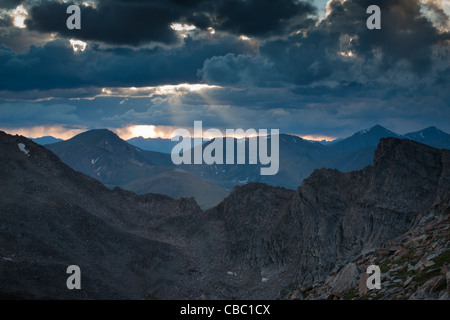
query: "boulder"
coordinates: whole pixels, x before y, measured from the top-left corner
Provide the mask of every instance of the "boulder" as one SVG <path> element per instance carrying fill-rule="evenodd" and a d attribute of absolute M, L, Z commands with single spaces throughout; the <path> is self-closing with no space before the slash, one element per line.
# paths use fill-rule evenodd
<path fill-rule="evenodd" d="M 341 297 L 348 291 L 356 286 L 360 277 L 361 272 L 355 263 L 349 263 L 336 275 L 334 279 L 330 284 L 330 290 L 332 294 L 336 296 Z"/>

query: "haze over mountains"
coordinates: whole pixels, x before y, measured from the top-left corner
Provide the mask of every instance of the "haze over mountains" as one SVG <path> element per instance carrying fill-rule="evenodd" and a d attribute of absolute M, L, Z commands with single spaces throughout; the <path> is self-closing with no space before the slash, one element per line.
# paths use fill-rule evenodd
<path fill-rule="evenodd" d="M 169 154 L 143 150 L 124 141 L 111 131 L 105 129 L 91 130 L 78 135 L 68 140 L 44 146 L 54 152 L 63 161 L 74 169 L 95 178 L 111 188 L 118 186 L 141 194 L 148 193 L 161 193 L 176 198 L 194 196 L 202 207 L 211 207 L 224 198 L 228 193 L 215 185 L 204 180 L 199 177 L 174 167 Z"/>
<path fill-rule="evenodd" d="M 220 204 L 205 212 L 191 199 L 174 200 L 162 195 L 148 194 L 139 196 L 119 188 L 109 189 L 94 179 L 72 169 L 50 151 L 21 136 L 13 136 L 0 132 L 0 207 L 0 296 L 10 298 L 70 298 L 231 299 L 272 299 L 289 297 L 292 292 L 325 279 L 330 272 L 340 271 L 355 257 L 370 257 L 372 251 L 381 247 L 391 239 L 408 234 L 408 230 L 430 215 L 444 217 L 450 216 L 450 151 L 436 149 L 413 141 L 388 138 L 381 139 L 374 156 L 374 165 L 359 171 L 343 173 L 333 169 L 318 169 L 294 191 L 255 182 L 237 187 Z M 82 271 L 82 290 L 67 290 L 65 269 L 72 264 L 78 264 Z M 450 247 L 449 238 L 435 238 L 439 254 L 448 254 Z M 426 280 L 443 271 L 450 262 L 445 260 L 431 273 L 416 274 Z M 445 297 L 446 287 L 442 287 L 435 297 Z M 101 132 L 108 137 L 108 146 L 112 143 L 109 132 Z M 401 288 L 403 284 L 393 283 Z"/>
<path fill-rule="evenodd" d="M 135 137 L 127 140 L 125 140 L 129 143 L 144 150 L 161 152 L 171 154 L 173 147 L 179 142 L 173 141 L 171 139 L 153 138 L 151 138 Z"/>
<path fill-rule="evenodd" d="M 390 137 L 415 140 L 439 148 L 450 148 L 450 135 L 432 126 L 420 131 L 403 135 L 399 135 L 381 126 L 377 125 L 369 129 L 362 130 L 347 138 L 325 145 L 321 143 L 308 141 L 293 135 L 279 134 L 279 170 L 277 174 L 264 176 L 260 174 L 260 164 L 249 164 L 247 153 L 246 164 L 223 165 L 215 164 L 183 165 L 176 166 L 172 163 L 170 154 L 157 151 L 150 151 L 131 144 L 135 143 L 150 149 L 153 145 L 157 150 L 168 150 L 178 143 L 170 140 L 134 138 L 126 142 L 110 131 L 105 129 L 87 131 L 68 140 L 46 145 L 47 148 L 56 154 L 67 164 L 74 169 L 97 179 L 110 188 L 117 186 L 142 194 L 149 193 L 160 193 L 176 198 L 193 196 L 203 209 L 210 208 L 219 203 L 237 185 L 243 185 L 250 182 L 262 182 L 271 185 L 294 189 L 316 169 L 325 168 L 337 169 L 344 172 L 359 170 L 371 164 L 376 146 L 381 138 Z M 248 151 L 248 139 L 234 140 L 235 151 L 238 143 L 245 143 Z M 205 148 L 211 141 L 195 148 Z M 226 149 L 224 144 L 223 154 L 226 158 Z"/>
<path fill-rule="evenodd" d="M 55 138 L 51 136 L 44 136 L 42 137 L 30 139 L 33 141 L 41 145 L 44 145 L 58 142 L 63 141 L 63 139 Z"/>

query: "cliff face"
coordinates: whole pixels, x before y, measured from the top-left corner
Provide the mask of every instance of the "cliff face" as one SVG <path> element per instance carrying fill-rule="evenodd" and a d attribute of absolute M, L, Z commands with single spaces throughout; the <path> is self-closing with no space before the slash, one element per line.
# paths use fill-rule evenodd
<path fill-rule="evenodd" d="M 259 299 L 290 298 L 295 289 L 322 282 L 346 266 L 344 274 L 354 275 L 362 270 L 357 264 L 348 266 L 349 262 L 363 259 L 391 241 L 420 228 L 429 214 L 440 217 L 448 213 L 450 194 L 450 151 L 434 149 L 415 142 L 392 138 L 382 139 L 375 153 L 374 165 L 359 171 L 344 173 L 328 169 L 317 170 L 296 190 L 272 187 L 257 182 L 234 188 L 229 196 L 213 209 L 202 211 L 193 199 L 174 200 L 168 197 L 154 194 L 138 195 L 118 188 L 110 190 L 97 181 L 71 169 L 59 160 L 53 153 L 23 137 L 6 135 L 0 132 L 0 269 L 0 297 L 43 298 L 192 298 Z M 80 265 L 83 276 L 83 291 L 67 291 L 65 269 L 72 264 Z M 449 243 L 436 238 L 433 243 L 438 243 L 439 254 L 445 253 Z M 319 292 L 310 292 L 309 297 L 321 296 Z M 342 283 L 341 279 L 333 279 L 332 283 Z"/>
<path fill-rule="evenodd" d="M 284 282 L 307 284 L 321 280 L 338 264 L 342 264 L 362 252 L 368 252 L 407 231 L 413 221 L 434 208 L 450 189 L 449 176 L 449 151 L 435 149 L 412 141 L 387 138 L 381 140 L 375 154 L 374 165 L 357 172 L 343 173 L 336 170 L 323 169 L 315 171 L 295 192 L 256 184 L 251 184 L 235 189 L 232 194 L 210 213 L 223 220 L 227 233 L 226 241 L 228 261 L 236 263 L 236 268 L 247 269 L 255 267 L 263 274 L 269 270 L 278 277 L 287 269 L 291 270 L 291 279 Z"/>
<path fill-rule="evenodd" d="M 370 251 L 362 252 L 355 256 L 344 265 L 337 265 L 326 277 L 312 285 L 299 287 L 289 293 L 292 299 L 373 299 L 403 299 L 421 300 L 425 299 L 440 300 L 450 300 L 450 193 L 448 193 L 432 206 L 426 215 L 419 215 L 406 232 L 386 242 L 382 246 Z M 370 265 L 378 265 L 381 272 L 379 289 L 368 290 L 366 283 L 369 275 L 365 272 Z"/>

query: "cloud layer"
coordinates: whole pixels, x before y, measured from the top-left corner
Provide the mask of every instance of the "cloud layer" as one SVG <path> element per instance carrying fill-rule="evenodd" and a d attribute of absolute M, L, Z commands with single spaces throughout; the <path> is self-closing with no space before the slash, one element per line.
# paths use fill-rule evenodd
<path fill-rule="evenodd" d="M 435 125 L 450 131 L 447 119 L 450 115 L 448 86 L 450 73 L 448 16 L 440 1 L 398 0 L 336 0 L 328 2 L 327 14 L 323 19 L 311 1 L 283 0 L 279 1 L 259 0 L 178 1 L 144 0 L 96 0 L 82 6 L 82 30 L 67 30 L 66 25 L 68 3 L 57 1 L 0 1 L 0 122 L 2 126 L 51 124 L 78 125 L 85 127 L 115 127 L 150 124 L 187 126 L 195 120 L 204 120 L 215 126 L 277 127 L 290 133 L 325 135 L 344 135 L 358 129 L 380 123 L 400 132 Z M 199 83 L 219 86 L 213 90 L 157 92 L 145 88 L 179 83 Z M 378 5 L 381 9 L 381 30 L 367 30 L 368 5 Z M 20 29 L 12 23 L 12 10 L 22 4 L 27 11 L 25 28 Z M 85 51 L 74 52 L 69 39 L 84 40 L 87 44 Z M 148 96 L 135 96 L 128 90 L 136 86 L 138 92 L 147 92 Z M 105 94 L 104 88 L 110 88 L 116 95 Z M 173 28 L 175 22 L 190 28 Z M 13 113 L 13 107 L 25 113 Z"/>

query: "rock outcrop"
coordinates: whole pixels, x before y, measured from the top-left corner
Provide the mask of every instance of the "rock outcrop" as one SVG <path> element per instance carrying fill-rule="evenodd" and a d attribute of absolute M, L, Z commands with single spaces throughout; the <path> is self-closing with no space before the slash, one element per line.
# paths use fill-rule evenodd
<path fill-rule="evenodd" d="M 262 275 L 268 269 L 272 277 L 283 279 L 288 288 L 303 286 L 324 280 L 333 269 L 346 265 L 353 257 L 380 247 L 388 241 L 408 231 L 411 223 L 434 208 L 450 189 L 450 151 L 436 149 L 408 140 L 382 139 L 375 153 L 374 164 L 360 171 L 345 173 L 328 169 L 316 170 L 295 192 L 279 188 L 273 188 L 258 184 L 250 184 L 235 189 L 231 195 L 209 213 L 224 224 L 226 232 L 226 261 L 242 271 L 257 270 Z"/>
<path fill-rule="evenodd" d="M 330 273 L 326 279 L 318 282 L 309 288 L 305 298 L 312 299 L 374 299 L 446 300 L 450 299 L 450 194 L 441 201 L 441 206 L 436 210 L 431 210 L 426 216 L 418 218 L 407 232 L 391 240 L 374 250 L 354 257 L 338 274 Z M 368 290 L 366 283 L 368 275 L 366 272 L 369 265 L 377 265 L 381 268 L 380 289 Z M 361 274 L 357 283 L 354 282 L 354 278 L 344 279 L 338 275 L 348 268 L 354 269 L 356 265 Z M 342 280 L 342 289 L 338 293 L 332 284 Z"/>

